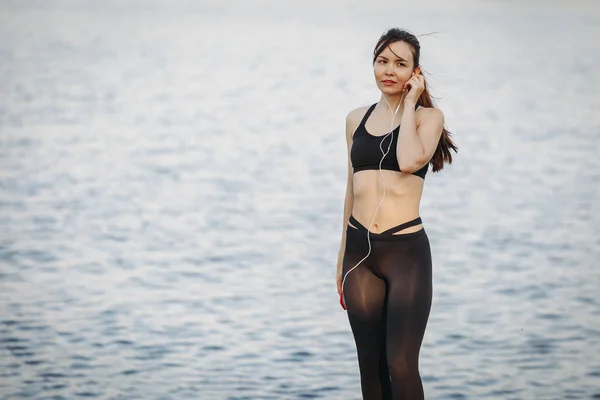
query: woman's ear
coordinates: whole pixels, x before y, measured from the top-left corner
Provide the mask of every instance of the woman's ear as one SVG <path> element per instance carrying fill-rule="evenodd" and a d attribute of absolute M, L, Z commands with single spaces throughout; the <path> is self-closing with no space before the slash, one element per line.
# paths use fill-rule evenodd
<path fill-rule="evenodd" d="M 415 73 L 419 75 L 421 74 L 421 69 L 422 68 L 418 67 L 415 69 Z"/>

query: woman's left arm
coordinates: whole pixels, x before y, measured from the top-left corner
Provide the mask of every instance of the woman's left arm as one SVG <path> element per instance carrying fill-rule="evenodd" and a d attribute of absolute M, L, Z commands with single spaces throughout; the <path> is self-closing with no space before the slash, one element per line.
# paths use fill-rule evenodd
<path fill-rule="evenodd" d="M 401 122 L 397 147 L 397 156 L 401 172 L 412 173 L 417 171 L 430 161 L 438 145 L 444 125 L 444 115 L 438 108 L 423 108 L 417 113 L 415 110 L 415 103 L 407 98 L 404 104 L 404 109 Z"/>

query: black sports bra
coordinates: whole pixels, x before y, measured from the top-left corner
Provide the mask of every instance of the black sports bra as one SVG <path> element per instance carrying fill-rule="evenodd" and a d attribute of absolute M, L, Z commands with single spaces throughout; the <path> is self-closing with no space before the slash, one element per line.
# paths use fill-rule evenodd
<path fill-rule="evenodd" d="M 385 152 L 390 145 L 390 150 L 381 163 L 381 169 L 397 171 L 402 172 L 399 167 L 396 152 L 399 130 L 399 126 L 394 129 L 392 135 L 387 135 L 376 136 L 372 135 L 366 130 L 365 125 L 368 118 L 377 104 L 373 104 L 368 110 L 360 123 L 353 136 L 353 141 L 350 152 L 350 157 L 354 173 L 364 170 L 378 170 L 382 156 L 381 147 Z M 420 169 L 412 174 L 420 177 L 424 179 L 428 170 L 429 162 Z M 389 140 L 392 140 L 391 147 Z"/>

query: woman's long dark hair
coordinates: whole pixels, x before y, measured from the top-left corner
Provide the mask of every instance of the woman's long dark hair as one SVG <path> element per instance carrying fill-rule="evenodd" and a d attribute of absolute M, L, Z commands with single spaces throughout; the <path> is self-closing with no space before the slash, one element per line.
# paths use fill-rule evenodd
<path fill-rule="evenodd" d="M 412 47 L 413 63 L 415 69 L 420 66 L 420 44 L 416 36 L 409 32 L 398 28 L 392 28 L 382 35 L 375 46 L 374 53 L 373 63 L 384 49 L 392 43 L 402 41 Z M 452 155 L 450 150 L 457 152 L 458 148 L 451 138 L 451 134 L 444 126 L 441 137 L 435 152 L 430 161 L 433 173 L 443 169 L 445 163 L 452 164 Z M 428 89 L 427 83 L 425 81 L 425 87 L 418 100 L 417 105 L 428 108 L 435 106 Z"/>

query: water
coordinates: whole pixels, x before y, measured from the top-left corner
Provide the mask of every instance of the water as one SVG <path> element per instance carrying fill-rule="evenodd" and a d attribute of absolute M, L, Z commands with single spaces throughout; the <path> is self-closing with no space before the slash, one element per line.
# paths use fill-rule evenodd
<path fill-rule="evenodd" d="M 334 280 L 346 176 L 344 118 L 349 109 L 378 101 L 369 59 L 374 43 L 385 28 L 400 25 L 423 35 L 422 64 L 461 151 L 450 168 L 428 176 L 421 209 L 434 256 L 434 303 L 421 354 L 421 371 L 428 399 L 600 399 L 600 253 L 599 72 L 599 6 L 593 2 L 464 2 L 415 4 L 350 2 L 286 4 L 271 2 L 130 2 L 4 1 L 0 6 L 0 394 L 7 399 L 67 399 L 83 397 L 110 399 L 358 399 L 360 391 L 355 350 L 346 316 L 339 306 Z"/>

